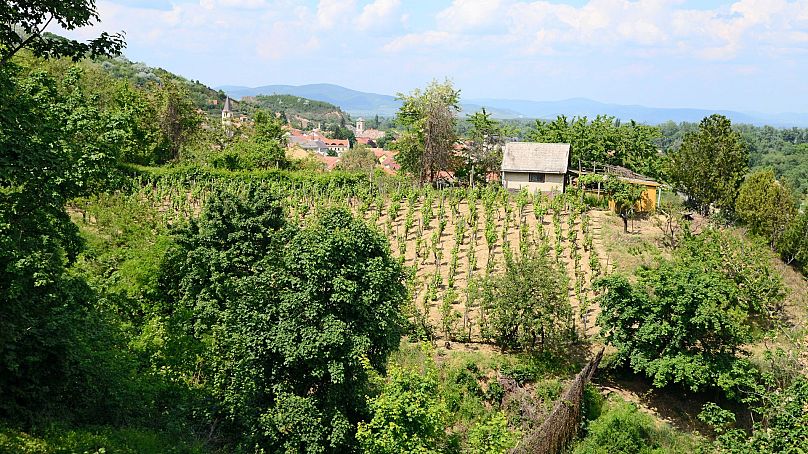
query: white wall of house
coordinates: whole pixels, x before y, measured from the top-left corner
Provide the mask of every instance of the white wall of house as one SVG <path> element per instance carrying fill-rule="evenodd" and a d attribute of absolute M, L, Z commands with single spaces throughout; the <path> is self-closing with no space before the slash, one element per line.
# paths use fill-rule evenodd
<path fill-rule="evenodd" d="M 544 193 L 552 193 L 550 192 L 562 193 L 564 186 L 564 174 L 558 174 L 544 173 L 544 183 L 530 182 L 529 172 L 513 172 L 505 171 L 503 174 L 503 179 L 502 183 L 504 187 L 508 189 L 519 190 L 524 187 L 528 189 L 532 194 L 538 190 Z"/>

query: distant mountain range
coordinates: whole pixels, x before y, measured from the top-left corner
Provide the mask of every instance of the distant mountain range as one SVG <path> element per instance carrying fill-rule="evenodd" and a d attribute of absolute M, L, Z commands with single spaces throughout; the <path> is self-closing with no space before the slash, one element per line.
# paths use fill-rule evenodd
<path fill-rule="evenodd" d="M 657 124 L 668 121 L 681 122 L 698 122 L 705 117 L 715 113 L 727 116 L 735 123 L 744 123 L 758 125 L 768 125 L 780 127 L 808 126 L 808 113 L 763 114 L 732 111 L 683 108 L 659 108 L 636 105 L 624 105 L 603 103 L 583 98 L 575 98 L 559 101 L 541 101 L 498 99 L 466 99 L 461 105 L 464 114 L 471 113 L 483 107 L 498 119 L 515 118 L 528 118 L 553 119 L 559 115 L 593 117 L 599 114 L 612 115 L 624 121 L 634 120 L 642 123 Z M 280 94 L 287 94 L 330 103 L 338 106 L 344 111 L 354 116 L 370 116 L 377 115 L 389 117 L 394 116 L 401 104 L 394 96 L 363 92 L 331 84 L 310 84 L 301 86 L 283 85 L 270 85 L 252 88 L 239 86 L 223 86 L 219 88 L 235 99 L 245 96 Z"/>

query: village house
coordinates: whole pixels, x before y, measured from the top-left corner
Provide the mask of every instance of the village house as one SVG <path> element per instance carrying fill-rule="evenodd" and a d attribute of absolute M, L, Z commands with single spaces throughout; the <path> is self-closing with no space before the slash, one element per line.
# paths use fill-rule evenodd
<path fill-rule="evenodd" d="M 584 175 L 600 175 L 600 178 L 616 178 L 628 183 L 642 188 L 642 194 L 640 199 L 634 207 L 635 211 L 643 213 L 654 212 L 658 206 L 661 196 L 661 188 L 662 184 L 648 177 L 621 166 L 598 164 L 592 164 L 591 166 L 583 167 L 577 170 L 570 169 L 571 178 L 573 182 L 580 181 L 580 177 Z M 595 195 L 600 198 L 603 192 L 600 183 L 594 183 L 582 188 L 587 192 Z M 615 211 L 615 201 L 609 200 L 609 209 Z"/>
<path fill-rule="evenodd" d="M 356 125 L 354 128 L 354 133 L 357 139 L 362 138 L 369 139 L 375 141 L 380 139 L 385 136 L 385 132 L 377 129 L 369 128 L 365 129 L 365 120 L 361 117 L 356 121 Z"/>
<path fill-rule="evenodd" d="M 365 137 L 356 137 L 356 143 L 359 144 L 367 146 L 371 148 L 376 148 L 377 146 L 376 142 L 372 139 Z"/>
<path fill-rule="evenodd" d="M 321 141 L 326 145 L 327 149 L 335 153 L 339 156 L 350 148 L 350 143 L 348 139 L 333 139 L 322 137 Z"/>
<path fill-rule="evenodd" d="M 517 191 L 525 187 L 532 193 L 539 191 L 546 193 L 563 193 L 565 188 L 565 177 L 567 172 L 571 145 L 558 143 L 514 142 L 505 144 L 501 168 L 501 179 L 503 187 Z"/>
<path fill-rule="evenodd" d="M 288 137 L 287 142 L 289 148 L 298 147 L 306 151 L 310 151 L 322 155 L 327 155 L 329 150 L 328 145 L 322 141 L 316 138 L 312 138 L 304 136 L 292 135 Z"/>

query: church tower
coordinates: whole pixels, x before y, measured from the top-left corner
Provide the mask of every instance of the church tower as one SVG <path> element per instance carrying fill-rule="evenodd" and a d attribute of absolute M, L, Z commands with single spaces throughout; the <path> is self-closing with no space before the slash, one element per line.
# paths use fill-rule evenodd
<path fill-rule="evenodd" d="M 232 120 L 233 112 L 232 113 L 230 98 L 228 97 L 227 96 L 221 113 L 222 123 L 228 123 Z"/>
<path fill-rule="evenodd" d="M 365 126 L 365 122 L 364 118 L 361 117 L 357 119 L 356 126 L 356 135 L 359 135 L 364 132 Z"/>

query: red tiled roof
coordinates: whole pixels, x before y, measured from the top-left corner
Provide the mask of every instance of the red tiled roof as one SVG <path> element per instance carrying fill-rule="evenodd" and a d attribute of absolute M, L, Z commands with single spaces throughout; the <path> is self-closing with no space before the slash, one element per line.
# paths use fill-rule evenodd
<path fill-rule="evenodd" d="M 340 161 L 340 158 L 336 157 L 328 156 L 324 156 L 318 155 L 317 158 L 324 164 L 325 164 L 327 170 L 333 170 Z"/>
<path fill-rule="evenodd" d="M 348 139 L 335 139 L 323 138 L 319 140 L 323 141 L 326 145 L 333 146 L 340 146 L 349 147 L 350 143 Z"/>

